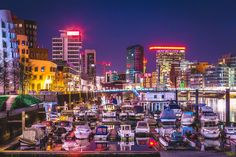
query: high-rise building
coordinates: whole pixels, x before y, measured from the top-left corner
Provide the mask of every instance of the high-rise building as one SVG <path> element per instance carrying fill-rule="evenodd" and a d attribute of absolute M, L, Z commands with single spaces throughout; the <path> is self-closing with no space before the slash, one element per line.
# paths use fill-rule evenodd
<path fill-rule="evenodd" d="M 17 52 L 17 46 L 15 30 L 14 24 L 12 20 L 12 15 L 10 11 L 8 10 L 0 10 L 0 93 L 4 93 L 5 94 L 10 92 L 11 91 L 16 91 L 18 87 L 17 86 L 17 77 L 14 70 L 17 68 L 18 64 L 18 58 L 19 56 Z"/>
<path fill-rule="evenodd" d="M 60 30 L 60 37 L 56 37 L 52 38 L 52 60 L 55 61 L 66 61 L 70 66 L 74 67 L 81 72 L 81 56 L 80 52 L 82 48 L 81 32 L 76 30 Z"/>
<path fill-rule="evenodd" d="M 229 87 L 234 86 L 234 81 L 231 80 L 234 80 L 234 72 L 235 72 L 233 68 L 231 68 L 224 64 L 219 64 L 215 66 L 210 66 L 206 69 L 205 78 L 205 86 L 208 87 Z"/>
<path fill-rule="evenodd" d="M 185 59 L 185 47 L 175 47 L 157 46 L 153 46 L 148 49 L 156 51 L 156 62 L 157 78 L 158 86 L 162 87 L 163 86 L 175 86 L 176 84 L 175 82 L 178 75 L 178 70 L 177 70 L 180 66 L 180 62 Z"/>
<path fill-rule="evenodd" d="M 28 39 L 29 44 L 28 47 L 31 48 L 36 48 L 37 46 L 37 23 L 35 21 L 22 19 L 18 18 L 15 16 L 14 15 L 13 21 L 15 25 L 16 34 L 22 35 L 26 35 Z"/>
<path fill-rule="evenodd" d="M 127 48 L 127 57 L 126 61 L 127 61 L 126 67 L 127 81 L 130 83 L 139 83 L 140 81 L 141 76 L 144 70 L 143 62 L 144 58 L 144 48 L 140 45 L 135 45 Z"/>
<path fill-rule="evenodd" d="M 85 75 L 85 78 L 91 79 L 95 80 L 96 72 L 96 51 L 92 49 L 85 49 L 84 53 L 82 53 L 82 73 L 84 77 Z"/>

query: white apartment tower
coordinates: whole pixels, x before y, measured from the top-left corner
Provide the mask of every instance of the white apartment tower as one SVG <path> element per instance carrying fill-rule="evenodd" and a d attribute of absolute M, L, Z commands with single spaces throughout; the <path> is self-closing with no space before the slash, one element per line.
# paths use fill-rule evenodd
<path fill-rule="evenodd" d="M 82 48 L 82 44 L 81 35 L 80 31 L 76 30 L 60 30 L 60 37 L 56 37 L 52 38 L 52 60 L 55 61 L 67 61 L 68 64 L 72 67 L 79 71 L 81 71 L 81 56 L 80 52 Z"/>
<path fill-rule="evenodd" d="M 18 56 L 17 49 L 17 45 L 15 29 L 14 24 L 12 20 L 12 13 L 8 10 L 0 10 L 0 93 L 7 94 L 12 91 L 16 92 L 18 87 L 18 81 L 19 83 L 18 77 L 16 73 L 18 67 L 18 63 L 17 63 L 19 55 Z"/>

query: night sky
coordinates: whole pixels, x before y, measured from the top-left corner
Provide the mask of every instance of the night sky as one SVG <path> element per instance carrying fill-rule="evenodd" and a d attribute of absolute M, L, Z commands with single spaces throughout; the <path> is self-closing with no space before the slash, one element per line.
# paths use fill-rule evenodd
<path fill-rule="evenodd" d="M 145 48 L 145 55 L 148 59 L 148 71 L 155 70 L 155 53 L 148 51 L 148 46 L 153 45 L 170 45 L 177 46 L 179 45 L 187 47 L 187 59 L 194 61 L 208 61 L 212 63 L 216 62 L 221 55 L 230 52 L 236 54 L 236 0 L 223 0 L 219 1 L 215 0 L 163 0 L 161 1 L 155 0 L 71 0 L 1 0 L 0 5 L 0 9 L 8 9 L 21 18 L 35 20 L 38 24 L 38 33 L 39 45 L 49 49 L 51 52 L 51 38 L 59 35 L 58 29 L 77 28 L 83 32 L 83 48 L 97 49 L 97 61 L 112 61 L 112 70 L 125 71 L 126 48 L 131 45 L 136 44 L 142 44 Z"/>

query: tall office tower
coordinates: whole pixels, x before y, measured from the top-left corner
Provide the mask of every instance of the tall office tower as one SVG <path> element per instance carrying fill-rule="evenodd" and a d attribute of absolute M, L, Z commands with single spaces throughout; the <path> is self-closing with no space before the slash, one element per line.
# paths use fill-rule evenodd
<path fill-rule="evenodd" d="M 18 60 L 19 56 L 17 52 L 17 47 L 16 36 L 14 26 L 14 24 L 12 20 L 12 15 L 10 11 L 8 10 L 0 10 L 0 93 L 8 94 L 11 91 L 16 91 L 18 87 L 18 78 L 16 75 L 16 68 L 18 68 Z"/>
<path fill-rule="evenodd" d="M 29 48 L 36 48 L 37 46 L 37 23 L 35 21 L 22 19 L 18 18 L 15 15 L 13 18 L 14 25 L 15 23 L 15 28 L 16 34 L 22 35 L 26 35 L 28 39 L 29 44 L 28 45 Z"/>
<path fill-rule="evenodd" d="M 227 54 L 223 56 L 219 59 L 218 64 L 222 64 L 228 66 L 230 68 L 229 71 L 229 85 L 230 87 L 234 86 L 235 88 L 236 84 L 236 55 L 231 54 Z"/>
<path fill-rule="evenodd" d="M 178 76 L 178 70 L 180 66 L 180 62 L 185 59 L 185 47 L 176 47 L 158 46 L 153 46 L 148 49 L 156 51 L 156 65 L 158 84 L 159 87 L 165 87 L 176 86 L 176 80 Z"/>
<path fill-rule="evenodd" d="M 144 58 L 144 48 L 140 45 L 135 45 L 127 48 L 127 53 L 126 66 L 127 82 L 132 83 L 139 83 L 140 81 L 141 76 L 144 70 L 143 62 Z"/>
<path fill-rule="evenodd" d="M 55 61 L 65 61 L 72 67 L 81 72 L 81 56 L 80 52 L 82 48 L 82 45 L 81 34 L 79 31 L 75 30 L 60 30 L 60 37 L 56 37 L 52 38 L 52 60 Z"/>
<path fill-rule="evenodd" d="M 82 74 L 89 79 L 91 79 L 95 80 L 96 74 L 96 51 L 93 49 L 85 49 L 84 53 L 82 53 Z"/>

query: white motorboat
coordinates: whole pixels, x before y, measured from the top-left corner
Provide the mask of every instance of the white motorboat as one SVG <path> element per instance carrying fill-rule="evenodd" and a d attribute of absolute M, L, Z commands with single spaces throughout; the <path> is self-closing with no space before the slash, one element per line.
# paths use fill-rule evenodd
<path fill-rule="evenodd" d="M 80 108 L 81 107 L 77 106 L 73 108 L 73 111 L 74 115 L 78 115 L 80 112 Z"/>
<path fill-rule="evenodd" d="M 19 139 L 21 147 L 22 146 L 36 146 L 40 145 L 45 136 L 43 130 L 39 128 L 26 128 L 23 132 Z"/>
<path fill-rule="evenodd" d="M 135 129 L 135 133 L 150 133 L 150 128 L 148 122 L 144 121 L 138 121 Z"/>
<path fill-rule="evenodd" d="M 89 126 L 87 125 L 80 125 L 76 126 L 74 133 L 76 138 L 79 139 L 88 139 L 90 136 L 92 132 Z"/>
<path fill-rule="evenodd" d="M 53 122 L 55 122 L 59 120 L 59 116 L 56 114 L 49 114 L 49 120 Z"/>
<path fill-rule="evenodd" d="M 185 112 L 183 112 L 181 119 L 181 124 L 184 125 L 188 126 L 189 125 L 193 124 L 193 123 L 195 119 L 193 112 L 189 111 Z"/>
<path fill-rule="evenodd" d="M 216 121 L 218 124 L 219 120 L 219 119 L 216 113 L 212 112 L 202 112 L 201 114 L 200 121 Z"/>
<path fill-rule="evenodd" d="M 111 103 L 103 105 L 102 117 L 105 118 L 116 118 L 116 109 L 115 104 L 112 104 Z"/>
<path fill-rule="evenodd" d="M 234 140 L 236 140 L 236 127 L 232 126 L 228 127 L 225 127 L 224 130 L 225 134 L 227 139 Z"/>
<path fill-rule="evenodd" d="M 202 120 L 201 121 L 201 129 L 200 131 L 202 136 L 206 137 L 204 138 L 214 139 L 219 138 L 220 134 L 220 131 L 218 125 L 218 121 L 212 121 L 206 120 L 208 121 Z"/>
<path fill-rule="evenodd" d="M 168 107 L 169 107 L 169 109 L 173 110 L 175 114 L 177 119 L 181 119 L 182 113 L 182 111 L 180 107 L 176 102 L 172 101 L 171 101 Z"/>
<path fill-rule="evenodd" d="M 134 107 L 132 105 L 126 104 L 124 105 L 122 105 L 121 108 L 121 112 L 119 116 L 120 119 L 123 119 L 125 117 L 131 119 L 135 119 Z"/>
<path fill-rule="evenodd" d="M 107 141 L 109 134 L 108 127 L 106 126 L 101 125 L 96 128 L 96 132 L 94 137 L 94 141 L 96 142 L 100 142 Z"/>
<path fill-rule="evenodd" d="M 120 125 L 120 131 L 119 129 L 118 133 L 122 140 L 123 139 L 127 139 L 127 137 L 130 141 L 130 139 L 134 139 L 134 133 L 131 128 L 131 125 Z"/>
<path fill-rule="evenodd" d="M 96 119 L 96 112 L 95 112 L 91 110 L 90 110 L 86 112 L 87 117 L 90 119 Z"/>

